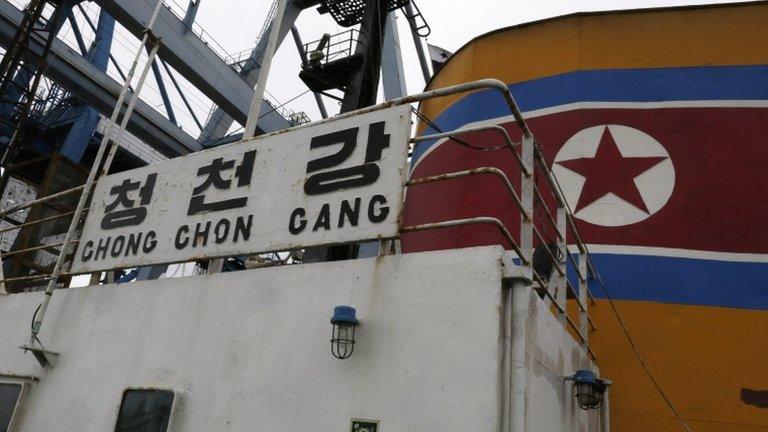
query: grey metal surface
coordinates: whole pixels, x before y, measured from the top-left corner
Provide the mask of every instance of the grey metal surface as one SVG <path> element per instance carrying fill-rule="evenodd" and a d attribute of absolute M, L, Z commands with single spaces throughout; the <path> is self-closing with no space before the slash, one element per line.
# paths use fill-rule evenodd
<path fill-rule="evenodd" d="M 48 76 L 88 103 L 100 112 L 108 115 L 114 106 L 121 88 L 120 84 L 99 70 L 78 53 L 62 42 L 57 40 L 53 42 L 52 52 L 48 59 L 49 63 Z M 165 155 L 174 156 L 188 153 L 202 149 L 196 139 L 184 132 L 147 104 L 139 100 L 135 113 L 128 126 L 127 130 L 146 142 Z M 22 18 L 22 12 L 7 0 L 0 0 L 0 44 L 6 47 L 13 37 Z M 36 45 L 33 50 L 42 50 L 42 46 Z"/>
<path fill-rule="evenodd" d="M 384 96 L 386 100 L 390 100 L 408 95 L 406 83 L 398 28 L 396 18 L 396 12 L 393 11 L 388 14 L 382 55 L 382 76 Z"/>
<path fill-rule="evenodd" d="M 243 69 L 239 72 L 239 76 L 249 87 L 247 102 L 244 109 L 242 121 L 238 119 L 239 123 L 244 124 L 253 94 L 252 88 L 258 81 L 261 69 L 260 64 L 268 42 L 274 21 L 269 27 L 269 31 L 260 37 L 251 54 L 251 58 Z M 222 106 L 212 112 L 204 129 L 199 136 L 199 140 L 204 143 L 211 142 L 225 136 L 235 120 Z M 288 2 L 280 24 L 277 44 L 278 48 L 294 24 L 300 13 L 310 2 L 298 0 L 293 0 Z M 285 120 L 269 106 L 268 101 L 264 101 L 261 111 L 260 126 L 261 131 L 267 133 L 283 129 L 288 126 L 280 126 L 280 119 Z"/>

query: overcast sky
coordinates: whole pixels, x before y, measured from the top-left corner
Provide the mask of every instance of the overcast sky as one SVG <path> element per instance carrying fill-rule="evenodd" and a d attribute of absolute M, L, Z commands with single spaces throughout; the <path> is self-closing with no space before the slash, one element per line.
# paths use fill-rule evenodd
<path fill-rule="evenodd" d="M 476 36 L 503 27 L 545 18 L 576 12 L 670 6 L 704 3 L 700 2 L 665 0 L 478 0 L 466 1 L 454 0 L 415 0 L 432 28 L 432 33 L 428 39 L 429 43 L 454 51 Z M 218 42 L 231 53 L 252 48 L 254 41 L 263 23 L 272 0 L 203 0 L 197 20 Z M 268 90 L 281 104 L 306 90 L 297 76 L 300 68 L 300 58 L 290 37 L 281 47 L 273 63 L 273 70 L 268 82 Z M 398 19 L 409 93 L 417 92 L 425 87 L 406 21 L 398 12 Z M 326 32 L 333 34 L 343 31 L 329 15 L 319 15 L 313 8 L 302 12 L 297 24 L 305 43 L 316 39 Z M 287 105 L 297 111 L 306 110 L 314 120 L 319 117 L 313 97 L 308 94 Z M 335 101 L 327 100 L 329 111 L 337 113 L 338 107 Z M 727 3 L 727 1 L 710 1 L 706 3 Z"/>

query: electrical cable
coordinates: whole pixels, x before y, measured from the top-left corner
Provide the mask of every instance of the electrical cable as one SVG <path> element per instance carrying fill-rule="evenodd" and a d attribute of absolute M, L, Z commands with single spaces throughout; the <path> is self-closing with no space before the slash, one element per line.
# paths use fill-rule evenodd
<path fill-rule="evenodd" d="M 30 328 L 30 330 L 33 330 L 35 321 L 41 307 L 42 307 L 42 303 L 40 303 L 33 314 L 31 323 Z M 34 340 L 36 340 L 40 346 L 40 347 L 44 349 L 44 346 L 40 340 L 37 335 L 32 332 L 34 336 Z"/>
<path fill-rule="evenodd" d="M 690 427 L 677 410 L 672 402 L 664 391 L 651 371 L 645 361 L 635 344 L 634 340 L 631 336 L 612 298 L 608 292 L 601 275 L 594 268 L 594 266 L 590 265 L 593 273 L 599 281 L 602 290 L 609 304 L 612 311 L 616 318 L 623 333 L 636 357 L 653 385 L 674 415 L 676 419 L 687 432 L 692 432 Z M 588 248 L 587 255 L 590 255 Z"/>
<path fill-rule="evenodd" d="M 497 146 L 490 147 L 486 147 L 476 146 L 469 143 L 461 139 L 454 137 L 448 137 L 447 139 L 455 142 L 463 146 L 474 150 L 483 151 L 493 151 L 510 148 L 506 144 Z M 412 112 L 420 119 L 426 123 L 429 127 L 433 129 L 439 133 L 443 133 L 445 132 L 422 112 L 418 109 L 412 107 Z"/>

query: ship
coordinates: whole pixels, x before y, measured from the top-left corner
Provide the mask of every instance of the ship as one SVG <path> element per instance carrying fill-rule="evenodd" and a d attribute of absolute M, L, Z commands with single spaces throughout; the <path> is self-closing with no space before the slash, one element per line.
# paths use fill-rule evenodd
<path fill-rule="evenodd" d="M 0 148 L 2 155 L 0 253 L 0 432 L 111 431 L 115 432 L 326 430 L 358 432 L 487 430 L 503 432 L 576 431 L 768 431 L 767 308 L 766 152 L 768 1 L 579 13 L 490 30 L 452 52 L 425 43 L 432 28 L 414 0 L 274 0 L 252 49 L 239 54 L 225 54 L 195 20 L 202 0 L 183 6 L 161 0 L 94 0 L 93 4 L 66 0 L 0 1 L 0 42 L 6 50 L 0 63 Z M 296 73 L 322 118 L 288 110 L 266 90 L 275 51 L 291 47 L 300 53 Z M 406 90 L 398 16 L 411 34 L 426 87 L 417 93 Z M 296 18 L 317 13 L 345 31 L 303 39 Z M 123 32 L 136 38 L 130 63 L 116 61 L 113 44 Z M 199 92 L 211 102 L 204 114 L 194 105 Z M 338 112 L 328 112 L 327 100 L 338 100 Z M 150 76 L 157 94 L 146 96 Z"/>

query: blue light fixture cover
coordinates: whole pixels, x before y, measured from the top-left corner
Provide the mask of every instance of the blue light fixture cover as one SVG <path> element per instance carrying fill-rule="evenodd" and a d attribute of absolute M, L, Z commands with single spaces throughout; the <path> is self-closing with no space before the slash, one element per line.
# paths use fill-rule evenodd
<path fill-rule="evenodd" d="M 590 370 L 578 370 L 573 374 L 573 379 L 576 384 L 583 383 L 593 384 L 597 384 L 598 380 L 594 372 Z"/>
<path fill-rule="evenodd" d="M 334 308 L 334 314 L 330 321 L 331 323 L 335 325 L 339 324 L 344 325 L 350 325 L 355 326 L 359 324 L 358 320 L 356 316 L 356 312 L 355 308 L 350 306 L 341 305 Z"/>

